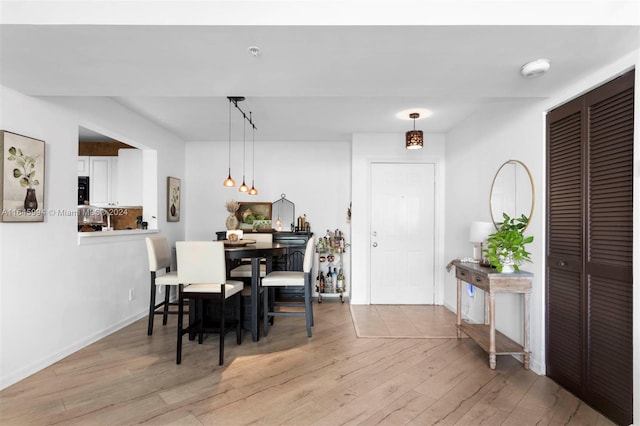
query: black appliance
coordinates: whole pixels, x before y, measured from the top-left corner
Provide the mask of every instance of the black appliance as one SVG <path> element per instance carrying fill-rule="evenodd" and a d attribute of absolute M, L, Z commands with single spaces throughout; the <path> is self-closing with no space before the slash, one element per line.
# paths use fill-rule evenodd
<path fill-rule="evenodd" d="M 90 199 L 89 186 L 89 176 L 78 176 L 78 205 L 84 205 L 86 200 L 88 204 Z"/>

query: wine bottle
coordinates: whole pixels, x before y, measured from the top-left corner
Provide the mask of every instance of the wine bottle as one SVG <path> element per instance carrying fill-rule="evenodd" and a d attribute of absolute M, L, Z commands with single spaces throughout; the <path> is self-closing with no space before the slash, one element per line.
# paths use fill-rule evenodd
<path fill-rule="evenodd" d="M 332 276 L 330 269 L 327 272 L 325 284 L 327 294 L 328 293 L 334 293 Z"/>
<path fill-rule="evenodd" d="M 323 273 L 324 272 L 320 272 L 319 285 L 320 289 L 319 290 L 320 293 L 324 293 L 326 285 L 325 280 Z"/>
<path fill-rule="evenodd" d="M 342 268 L 340 268 L 340 269 L 337 276 L 337 281 L 336 285 L 337 287 L 337 291 L 342 292 L 344 289 L 344 277 Z"/>

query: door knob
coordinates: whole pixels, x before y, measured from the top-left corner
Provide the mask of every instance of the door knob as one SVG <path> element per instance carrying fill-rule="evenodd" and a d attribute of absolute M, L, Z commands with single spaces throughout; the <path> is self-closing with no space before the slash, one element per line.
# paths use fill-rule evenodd
<path fill-rule="evenodd" d="M 377 247 L 377 242 L 373 242 L 372 245 L 373 247 Z"/>

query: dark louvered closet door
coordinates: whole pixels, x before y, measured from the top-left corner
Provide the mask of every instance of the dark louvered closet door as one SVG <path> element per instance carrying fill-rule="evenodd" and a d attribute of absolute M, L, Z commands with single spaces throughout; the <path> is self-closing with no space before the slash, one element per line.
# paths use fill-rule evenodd
<path fill-rule="evenodd" d="M 581 141 L 582 123 L 582 102 L 574 101 L 555 110 L 548 115 L 547 133 L 548 159 L 547 171 L 548 175 L 547 240 L 547 282 L 549 283 L 547 293 L 547 375 L 574 393 L 581 393 L 583 372 L 582 346 L 584 339 L 582 317 L 584 303 L 582 296 L 582 254 L 583 214 L 582 205 L 583 193 L 582 178 L 583 174 Z"/>
<path fill-rule="evenodd" d="M 548 161 L 547 332 L 547 374 L 619 424 L 630 424 L 632 420 L 632 354 L 632 304 L 633 128 L 634 76 L 631 72 L 549 113 L 547 123 Z"/>

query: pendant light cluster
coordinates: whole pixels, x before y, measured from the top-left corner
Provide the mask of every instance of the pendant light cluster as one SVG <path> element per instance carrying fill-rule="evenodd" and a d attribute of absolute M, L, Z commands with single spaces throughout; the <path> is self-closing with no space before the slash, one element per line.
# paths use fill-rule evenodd
<path fill-rule="evenodd" d="M 232 104 L 242 114 L 243 118 L 243 177 L 241 186 L 238 188 L 239 192 L 247 193 L 250 195 L 257 195 L 258 191 L 255 187 L 254 181 L 255 171 L 255 130 L 257 130 L 252 118 L 252 113 L 249 111 L 249 116 L 238 106 L 238 102 L 244 101 L 246 98 L 239 96 L 228 96 L 229 104 L 229 130 L 228 134 L 229 142 L 229 162 L 228 177 L 223 182 L 224 187 L 235 187 L 235 181 L 232 179 L 230 171 L 231 157 L 231 130 Z M 252 128 L 252 149 L 253 153 L 252 158 L 252 172 L 254 175 L 252 178 L 252 186 L 250 189 L 246 183 L 245 175 L 246 155 L 246 126 L 247 122 Z"/>
<path fill-rule="evenodd" d="M 423 131 L 415 129 L 415 119 L 419 118 L 420 114 L 416 112 L 409 114 L 409 118 L 413 119 L 413 130 L 406 132 L 406 149 L 419 149 L 423 148 Z"/>

